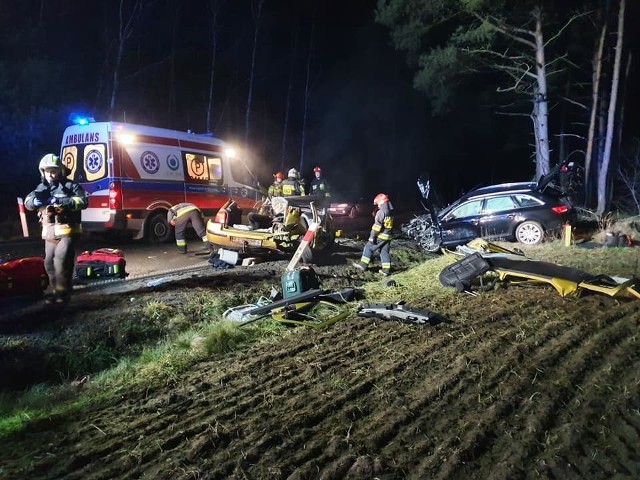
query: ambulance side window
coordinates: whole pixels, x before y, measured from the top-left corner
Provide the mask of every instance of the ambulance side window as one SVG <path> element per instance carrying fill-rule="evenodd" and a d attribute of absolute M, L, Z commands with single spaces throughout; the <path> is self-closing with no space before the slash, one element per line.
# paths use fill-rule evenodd
<path fill-rule="evenodd" d="M 220 157 L 207 157 L 207 161 L 208 165 L 210 182 L 218 185 L 222 185 L 222 161 Z"/>
<path fill-rule="evenodd" d="M 207 164 L 205 155 L 200 154 L 188 153 L 184 152 L 183 155 L 183 159 L 185 164 L 186 180 L 195 183 L 208 183 L 209 179 L 209 170 Z"/>

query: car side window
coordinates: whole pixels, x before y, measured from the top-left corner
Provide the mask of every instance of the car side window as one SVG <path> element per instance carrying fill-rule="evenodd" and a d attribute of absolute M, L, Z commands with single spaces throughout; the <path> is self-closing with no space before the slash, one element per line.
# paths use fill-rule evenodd
<path fill-rule="evenodd" d="M 452 219 L 462 218 L 477 215 L 481 213 L 482 200 L 474 200 L 466 202 L 459 206 L 450 213 L 449 218 Z"/>
<path fill-rule="evenodd" d="M 484 208 L 483 213 L 489 213 L 501 211 L 510 210 L 514 208 L 515 206 L 511 196 L 499 196 L 486 199 Z"/>
<path fill-rule="evenodd" d="M 514 195 L 515 199 L 517 203 L 520 207 L 534 207 L 538 206 L 543 205 L 543 202 L 534 197 L 527 195 L 521 194 L 519 195 Z"/>

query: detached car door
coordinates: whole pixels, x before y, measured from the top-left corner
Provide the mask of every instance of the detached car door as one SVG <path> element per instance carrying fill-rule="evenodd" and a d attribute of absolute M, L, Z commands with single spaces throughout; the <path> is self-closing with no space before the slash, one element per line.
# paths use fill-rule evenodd
<path fill-rule="evenodd" d="M 515 212 L 518 207 L 511 195 L 498 195 L 485 198 L 480 221 L 480 233 L 483 238 L 490 239 L 504 239 L 510 237 L 512 231 L 518 221 L 518 214 Z"/>
<path fill-rule="evenodd" d="M 465 201 L 444 216 L 440 221 L 442 232 L 442 239 L 444 245 L 464 244 L 480 236 L 480 225 L 481 213 L 483 201 L 478 199 Z"/>

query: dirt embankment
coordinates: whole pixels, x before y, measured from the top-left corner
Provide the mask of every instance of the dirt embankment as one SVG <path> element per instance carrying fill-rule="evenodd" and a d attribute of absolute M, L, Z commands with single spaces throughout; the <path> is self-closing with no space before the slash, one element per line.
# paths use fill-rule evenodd
<path fill-rule="evenodd" d="M 88 409 L 70 418 L 53 418 L 33 424 L 21 435 L 1 440 L 0 478 L 105 479 L 117 478 L 292 479 L 380 478 L 384 479 L 531 478 L 579 479 L 640 478 L 640 354 L 638 330 L 640 315 L 637 301 L 626 302 L 599 296 L 565 299 L 546 287 L 520 286 L 467 298 L 463 303 L 458 296 L 417 305 L 446 314 L 452 322 L 435 326 L 417 326 L 353 317 L 320 331 L 297 329 L 283 339 L 203 363 L 167 384 L 151 389 L 118 392 L 117 401 L 105 407 Z M 200 285 L 218 290 L 221 284 L 209 279 Z M 89 314 L 95 320 L 102 312 L 98 308 Z M 116 296 L 110 305 L 119 305 Z"/>

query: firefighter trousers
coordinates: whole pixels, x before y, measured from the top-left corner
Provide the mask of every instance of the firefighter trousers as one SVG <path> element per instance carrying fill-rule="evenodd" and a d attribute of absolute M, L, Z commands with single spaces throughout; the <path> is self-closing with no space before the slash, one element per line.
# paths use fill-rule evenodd
<path fill-rule="evenodd" d="M 189 225 L 194 229 L 198 237 L 205 241 L 206 241 L 206 230 L 202 214 L 199 210 L 192 210 L 175 218 L 175 234 L 176 244 L 180 252 L 185 253 L 186 251 L 186 230 Z"/>
<path fill-rule="evenodd" d="M 49 283 L 52 293 L 57 296 L 68 296 L 72 293 L 75 257 L 75 239 L 71 236 L 66 236 L 56 239 L 45 240 L 45 256 L 44 263 L 45 269 L 49 278 Z"/>
<path fill-rule="evenodd" d="M 379 241 L 376 243 L 367 242 L 364 247 L 361 259 L 360 261 L 366 266 L 368 266 L 374 253 L 378 251 L 380 256 L 382 267 L 385 271 L 391 268 L 390 245 L 390 240 L 383 241 Z"/>

